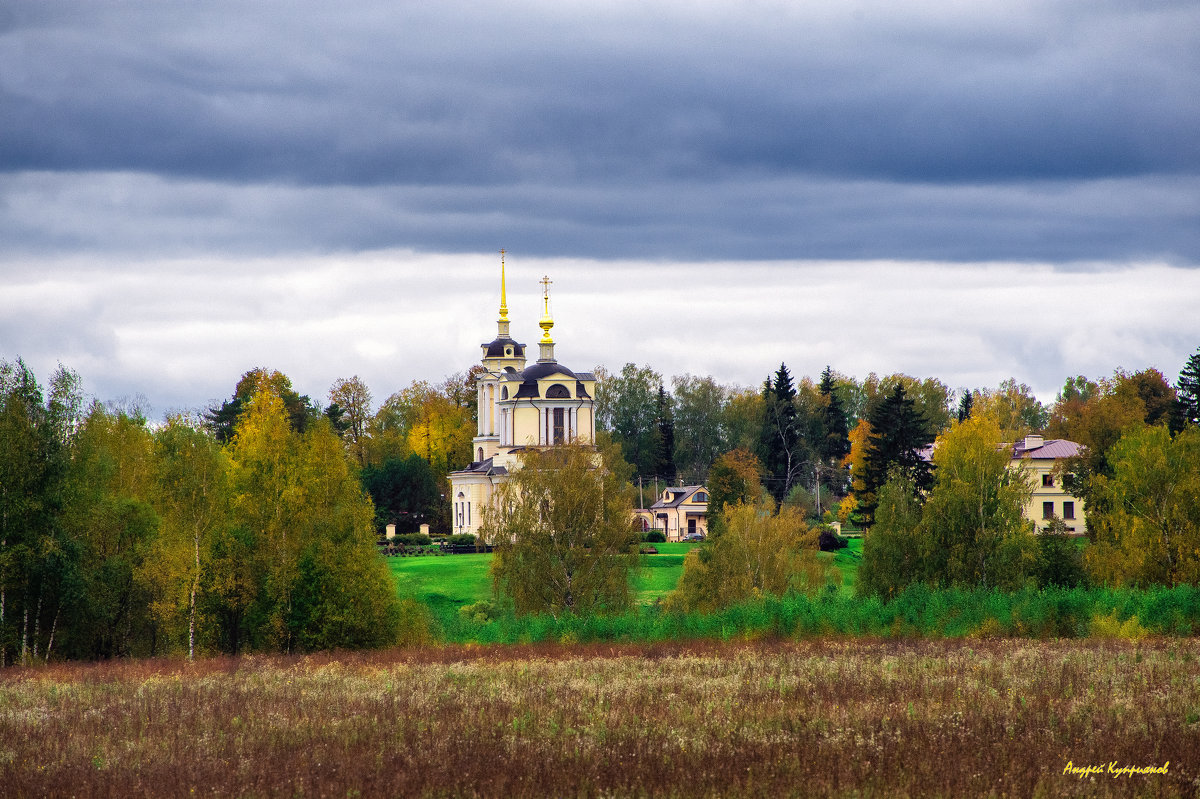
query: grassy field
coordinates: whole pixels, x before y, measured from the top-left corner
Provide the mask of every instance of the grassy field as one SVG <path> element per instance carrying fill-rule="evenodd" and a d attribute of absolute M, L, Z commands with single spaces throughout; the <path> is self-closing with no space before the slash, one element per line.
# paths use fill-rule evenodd
<path fill-rule="evenodd" d="M 0 672 L 0 794 L 7 796 L 259 796 L 427 796 L 520 797 L 551 796 L 778 797 L 1194 796 L 1200 775 L 1200 640 L 1184 639 L 1140 642 L 991 640 L 983 641 L 875 640 L 586 646 L 460 647 L 292 657 L 216 658 L 191 664 L 151 661 L 55 666 Z M 1112 773 L 1110 767 L 1165 767 L 1165 773 Z"/>
<path fill-rule="evenodd" d="M 491 582 L 488 570 L 492 556 L 484 554 L 434 557 L 390 557 L 388 562 L 401 595 L 416 599 L 436 608 L 469 604 L 491 598 Z M 633 578 L 638 604 L 649 605 L 673 591 L 682 573 L 685 554 L 698 545 L 690 543 L 664 543 L 655 545 L 660 554 L 642 556 L 642 567 Z M 842 577 L 841 590 L 846 594 L 852 592 L 858 565 L 861 560 L 861 539 L 851 539 L 849 547 L 834 554 L 821 555 L 838 567 Z"/>

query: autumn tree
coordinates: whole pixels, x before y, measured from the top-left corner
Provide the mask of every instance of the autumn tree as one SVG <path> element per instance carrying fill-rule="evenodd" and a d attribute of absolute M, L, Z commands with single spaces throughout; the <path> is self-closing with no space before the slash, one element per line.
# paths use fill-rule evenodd
<path fill-rule="evenodd" d="M 1043 431 L 1049 420 L 1049 413 L 1044 405 L 1033 395 L 1032 388 L 1023 383 L 1019 383 L 1012 377 L 1001 382 L 996 390 L 981 390 L 974 399 L 973 412 L 989 415 L 999 424 L 1002 439 L 1007 442 L 1013 442 L 1032 432 Z"/>
<path fill-rule="evenodd" d="M 359 466 L 366 465 L 368 425 L 371 417 L 371 393 L 363 381 L 356 375 L 348 379 L 338 379 L 330 389 L 328 399 L 330 408 L 337 408 L 343 429 L 341 433 L 346 443 L 347 449 Z"/>
<path fill-rule="evenodd" d="M 557 618 L 565 614 L 619 613 L 629 608 L 632 598 L 630 579 L 637 562 L 639 538 L 632 525 L 633 493 L 629 480 L 631 471 L 613 447 L 597 450 L 574 443 L 525 452 L 522 465 L 498 490 L 495 504 L 485 507 L 480 535 L 495 546 L 492 574 L 496 595 L 511 600 L 518 613 L 548 613 Z"/>
<path fill-rule="evenodd" d="M 782 595 L 791 590 L 819 591 L 826 583 L 825 569 L 817 559 L 818 535 L 807 523 L 800 511 L 785 506 L 775 512 L 774 505 L 768 498 L 765 502 L 748 503 L 739 502 L 723 507 L 719 534 L 710 536 L 703 546 L 688 552 L 678 586 L 669 599 L 669 604 L 678 609 L 711 612 L 743 600 L 766 595 Z"/>
<path fill-rule="evenodd" d="M 1011 449 L 1001 445 L 1001 428 L 993 417 L 978 412 L 965 422 L 955 423 L 939 438 L 933 451 L 934 483 L 922 509 L 920 532 L 923 545 L 921 551 L 929 579 L 937 584 L 946 585 L 1017 588 L 1036 566 L 1037 550 L 1030 525 L 1022 515 L 1034 487 L 1024 469 L 1010 469 Z"/>
<path fill-rule="evenodd" d="M 1087 565 L 1094 578 L 1103 583 L 1134 586 L 1200 584 L 1200 428 L 1189 426 L 1173 438 L 1165 426 L 1146 426 L 1130 429 L 1110 450 L 1111 474 L 1097 475 L 1094 489 L 1103 513 L 1089 514 L 1088 526 L 1095 543 L 1086 552 Z"/>
<path fill-rule="evenodd" d="M 387 398 L 370 424 L 371 441 L 367 449 L 366 462 L 378 465 L 390 458 L 415 454 L 425 459 L 440 480 L 451 471 L 462 468 L 472 460 L 471 441 L 476 431 L 474 391 L 468 397 L 462 384 L 465 379 L 462 375 L 452 375 L 439 385 L 418 380 Z"/>
<path fill-rule="evenodd" d="M 243 630 L 226 631 L 225 638 L 235 650 L 243 642 L 287 651 L 335 646 L 376 646 L 392 642 L 396 628 L 396 599 L 385 567 L 375 551 L 372 507 L 348 465 L 341 442 L 323 419 L 301 434 L 290 427 L 283 402 L 269 381 L 261 381 L 240 422 L 230 449 L 235 533 L 220 540 L 215 564 L 232 570 L 227 576 L 214 569 L 225 584 L 214 586 L 214 592 L 240 602 L 237 623 L 250 622 Z M 253 562 L 249 565 L 229 556 L 242 551 Z"/>
<path fill-rule="evenodd" d="M 151 612 L 158 626 L 165 634 L 185 640 L 189 659 L 194 658 L 202 621 L 200 617 L 201 583 L 205 570 L 209 568 L 215 537 L 228 531 L 229 515 L 228 458 L 213 436 L 192 418 L 175 414 L 154 434 L 155 470 L 151 501 L 161 520 L 159 531 L 139 571 L 139 578 L 149 589 Z"/>
<path fill-rule="evenodd" d="M 723 450 L 742 449 L 753 451 L 758 449 L 765 416 L 765 405 L 762 392 L 753 388 L 730 389 L 722 415 L 722 426 L 726 433 Z"/>
<path fill-rule="evenodd" d="M 251 397 L 262 383 L 269 384 L 284 405 L 291 428 L 302 433 L 310 422 L 322 415 L 307 395 L 300 395 L 295 391 L 289 378 L 280 371 L 257 367 L 243 374 L 236 385 L 233 398 L 211 408 L 205 414 L 207 425 L 222 444 L 232 441 L 236 427 Z"/>

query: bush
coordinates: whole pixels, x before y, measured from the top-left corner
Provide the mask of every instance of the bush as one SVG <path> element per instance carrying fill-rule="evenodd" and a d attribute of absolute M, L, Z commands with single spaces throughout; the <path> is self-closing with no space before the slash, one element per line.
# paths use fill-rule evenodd
<path fill-rule="evenodd" d="M 666 540 L 665 534 L 660 529 L 652 529 L 645 534 L 643 538 L 644 542 L 649 543 L 664 543 Z"/>
<path fill-rule="evenodd" d="M 831 552 L 848 547 L 848 540 L 838 535 L 829 529 L 825 529 L 820 533 L 818 541 L 820 550 L 824 552 Z"/>
<path fill-rule="evenodd" d="M 447 537 L 446 542 L 447 543 L 452 546 L 476 546 L 476 537 L 472 534 L 455 534 Z"/>
<path fill-rule="evenodd" d="M 412 546 L 429 546 L 432 542 L 430 535 L 419 533 L 408 533 L 406 534 L 399 534 L 394 537 L 393 543 L 397 545 Z"/>

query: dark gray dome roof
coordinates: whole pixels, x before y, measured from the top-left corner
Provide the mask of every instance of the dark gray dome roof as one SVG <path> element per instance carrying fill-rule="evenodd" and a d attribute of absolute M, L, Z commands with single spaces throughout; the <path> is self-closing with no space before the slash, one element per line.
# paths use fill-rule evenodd
<path fill-rule="evenodd" d="M 510 338 L 498 338 L 485 345 L 487 348 L 485 357 L 493 357 L 497 358 L 512 357 L 525 358 L 525 345 L 517 342 Z M 505 356 L 505 345 L 512 346 L 512 355 Z"/>

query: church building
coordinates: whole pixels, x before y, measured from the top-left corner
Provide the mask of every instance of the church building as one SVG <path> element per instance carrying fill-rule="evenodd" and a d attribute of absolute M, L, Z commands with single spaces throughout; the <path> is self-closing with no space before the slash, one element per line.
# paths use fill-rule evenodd
<path fill-rule="evenodd" d="M 449 475 L 452 503 L 451 532 L 478 534 L 482 509 L 491 503 L 494 492 L 521 464 L 522 451 L 570 442 L 593 444 L 595 439 L 594 399 L 595 377 L 591 372 L 575 372 L 557 362 L 551 333 L 554 323 L 550 311 L 549 288 L 551 281 L 543 277 L 544 314 L 538 325 L 542 329 L 537 362 L 527 366 L 525 345 L 511 338 L 506 296 L 504 264 L 502 251 L 501 291 L 497 338 L 481 345 L 483 371 L 477 379 L 477 433 L 472 442 L 474 461 L 465 468 Z"/>

